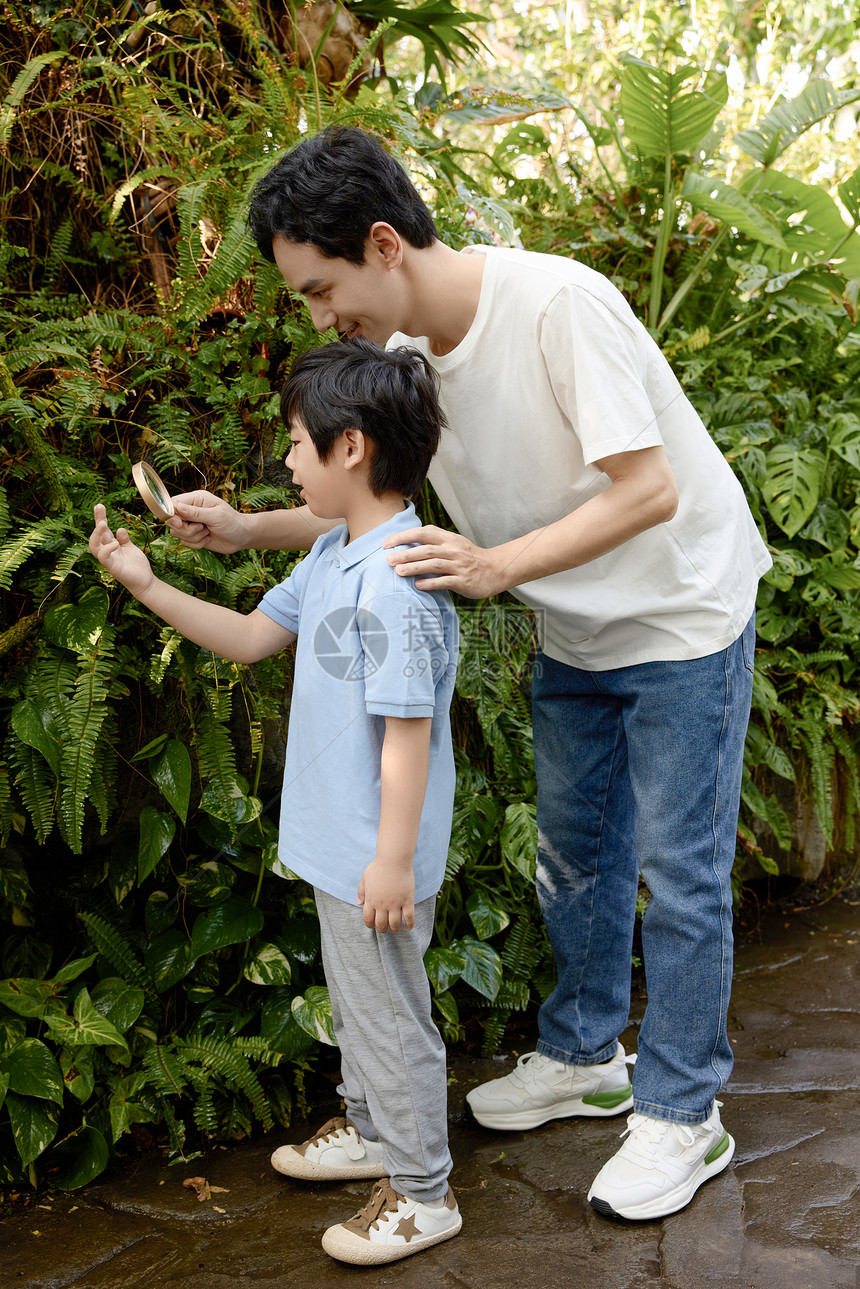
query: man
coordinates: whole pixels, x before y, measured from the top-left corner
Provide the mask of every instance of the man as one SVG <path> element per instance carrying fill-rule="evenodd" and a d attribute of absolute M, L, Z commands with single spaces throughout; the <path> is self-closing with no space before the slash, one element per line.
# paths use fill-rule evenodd
<path fill-rule="evenodd" d="M 558 967 L 558 986 L 540 1010 L 538 1047 L 509 1075 L 474 1090 L 467 1098 L 479 1123 L 519 1130 L 570 1115 L 630 1114 L 625 1143 L 595 1178 L 588 1199 L 603 1214 L 650 1220 L 684 1207 L 701 1183 L 727 1166 L 735 1149 L 714 1100 L 732 1067 L 726 1024 L 732 964 L 731 887 L 744 743 L 751 699 L 756 586 L 770 561 L 737 482 L 656 346 L 615 288 L 599 274 L 566 259 L 484 246 L 456 252 L 439 241 L 429 213 L 401 168 L 375 140 L 357 130 L 333 127 L 284 156 L 254 190 L 250 225 L 262 254 L 276 262 L 290 289 L 304 297 L 316 327 L 393 344 L 414 343 L 438 372 L 448 425 L 429 477 L 460 533 L 425 526 L 400 533 L 390 563 L 421 590 L 452 590 L 476 599 L 508 590 L 536 610 L 541 647 L 533 679 L 534 743 L 538 785 L 538 894 Z M 306 509 L 243 517 L 207 494 L 190 494 L 174 529 L 189 543 L 226 551 L 251 546 L 305 547 L 314 535 Z M 629 1010 L 631 943 L 639 872 L 651 893 L 642 928 L 648 999 L 630 1097 L 625 1054 L 617 1041 Z"/>

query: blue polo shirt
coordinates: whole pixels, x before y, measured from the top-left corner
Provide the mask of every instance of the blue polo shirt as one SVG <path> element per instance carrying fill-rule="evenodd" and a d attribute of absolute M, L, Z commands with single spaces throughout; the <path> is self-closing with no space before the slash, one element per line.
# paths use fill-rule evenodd
<path fill-rule="evenodd" d="M 348 544 L 345 524 L 322 536 L 285 581 L 264 595 L 259 610 L 298 636 L 281 807 L 279 864 L 335 897 L 355 905 L 360 876 L 375 856 L 381 804 L 381 754 L 386 717 L 432 718 L 428 780 L 414 860 L 416 902 L 435 894 L 441 887 L 449 845 L 455 782 L 449 711 L 457 664 L 458 619 L 448 593 L 417 591 L 412 580 L 396 575 L 381 544 L 385 536 L 420 525 L 411 503 L 390 520 Z"/>

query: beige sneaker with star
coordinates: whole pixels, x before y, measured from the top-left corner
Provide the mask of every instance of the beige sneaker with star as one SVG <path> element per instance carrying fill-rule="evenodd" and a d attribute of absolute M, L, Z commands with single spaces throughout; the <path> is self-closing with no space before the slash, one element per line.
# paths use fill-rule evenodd
<path fill-rule="evenodd" d="M 365 1207 L 351 1219 L 326 1229 L 322 1239 L 323 1249 L 333 1258 L 355 1265 L 372 1265 L 388 1263 L 404 1258 L 457 1235 L 461 1229 L 462 1221 L 456 1201 L 450 1187 L 445 1199 L 436 1205 L 406 1198 L 391 1187 L 389 1179 L 377 1182 Z"/>
<path fill-rule="evenodd" d="M 385 1176 L 382 1144 L 362 1137 L 355 1126 L 346 1118 L 336 1116 L 323 1125 L 313 1137 L 299 1145 L 287 1145 L 276 1150 L 271 1157 L 272 1166 L 285 1176 L 312 1181 L 340 1181 L 379 1178 Z"/>

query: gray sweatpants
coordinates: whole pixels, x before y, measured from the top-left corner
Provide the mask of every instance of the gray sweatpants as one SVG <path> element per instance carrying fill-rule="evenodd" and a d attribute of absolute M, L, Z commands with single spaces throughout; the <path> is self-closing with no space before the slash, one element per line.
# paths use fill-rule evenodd
<path fill-rule="evenodd" d="M 340 1047 L 342 1080 L 338 1090 L 346 1104 L 346 1114 L 366 1139 L 382 1142 L 386 1169 L 394 1189 L 410 1198 L 423 1201 L 445 1197 L 452 1163 L 447 1140 L 447 1088 L 445 1047 L 431 1016 L 430 988 L 422 960 L 433 933 L 435 896 L 416 905 L 414 929 L 381 934 L 364 926 L 361 906 L 348 904 L 314 888 L 321 930 L 323 964 L 331 999 L 335 1033 Z"/>

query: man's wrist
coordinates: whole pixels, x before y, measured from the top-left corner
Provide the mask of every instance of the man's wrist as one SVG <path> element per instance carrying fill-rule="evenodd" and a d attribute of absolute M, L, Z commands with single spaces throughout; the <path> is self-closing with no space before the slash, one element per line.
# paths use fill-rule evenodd
<path fill-rule="evenodd" d="M 521 580 L 516 576 L 515 567 L 518 542 L 510 542 L 502 545 L 484 549 L 487 569 L 487 580 L 489 587 L 486 593 L 486 597 L 497 595 L 509 590 Z"/>

